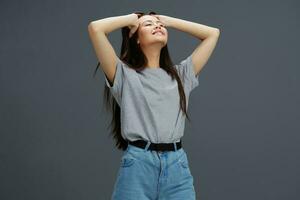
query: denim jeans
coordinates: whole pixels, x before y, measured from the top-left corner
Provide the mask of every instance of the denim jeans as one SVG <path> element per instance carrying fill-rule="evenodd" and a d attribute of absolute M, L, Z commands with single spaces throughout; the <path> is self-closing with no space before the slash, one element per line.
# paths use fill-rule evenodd
<path fill-rule="evenodd" d="M 147 150 L 150 143 L 150 141 L 144 149 L 129 144 L 122 156 L 119 169 L 115 183 L 111 199 L 114 200 L 196 200 L 196 195 L 193 183 L 193 177 L 190 170 L 187 155 L 183 147 L 175 151 L 159 151 Z"/>

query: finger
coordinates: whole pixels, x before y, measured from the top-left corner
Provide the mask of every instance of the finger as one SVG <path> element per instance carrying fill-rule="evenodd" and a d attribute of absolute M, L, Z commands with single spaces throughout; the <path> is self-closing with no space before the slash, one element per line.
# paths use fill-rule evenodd
<path fill-rule="evenodd" d="M 132 28 L 131 31 L 129 33 L 129 37 L 131 38 L 135 32 L 134 28 L 133 30 Z"/>
<path fill-rule="evenodd" d="M 130 33 L 131 35 L 131 36 L 135 33 L 136 29 L 132 29 Z"/>
<path fill-rule="evenodd" d="M 159 16 L 156 14 L 153 16 L 159 19 Z"/>
<path fill-rule="evenodd" d="M 129 38 L 131 38 L 132 34 L 131 30 L 129 33 Z"/>

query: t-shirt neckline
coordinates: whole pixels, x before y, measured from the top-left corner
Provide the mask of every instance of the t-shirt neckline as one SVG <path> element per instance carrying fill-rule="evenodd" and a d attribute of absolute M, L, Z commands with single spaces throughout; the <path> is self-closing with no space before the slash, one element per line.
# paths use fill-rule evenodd
<path fill-rule="evenodd" d="M 147 71 L 159 71 L 163 69 L 160 67 L 151 68 L 149 67 L 145 67 L 144 70 Z"/>

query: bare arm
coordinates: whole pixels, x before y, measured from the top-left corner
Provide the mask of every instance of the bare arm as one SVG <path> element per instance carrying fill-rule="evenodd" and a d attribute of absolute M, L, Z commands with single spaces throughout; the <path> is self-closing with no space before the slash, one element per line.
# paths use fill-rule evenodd
<path fill-rule="evenodd" d="M 190 34 L 200 40 L 204 40 L 196 47 L 192 54 L 192 60 L 194 67 L 194 71 L 197 76 L 198 74 L 207 62 L 213 51 L 215 47 L 218 40 L 220 34 L 220 30 L 217 28 L 211 27 L 201 24 L 185 20 L 167 16 L 161 15 L 157 15 L 161 20 L 169 26 L 171 27 Z"/>
<path fill-rule="evenodd" d="M 137 15 L 133 13 L 133 14 L 124 15 L 111 17 L 106 18 L 90 22 L 88 26 L 88 33 L 95 51 L 97 58 L 101 64 L 102 69 L 110 82 L 113 84 L 116 70 L 117 58 L 115 51 L 112 46 L 107 37 L 108 34 L 113 31 L 122 27 L 131 25 L 137 18 Z"/>

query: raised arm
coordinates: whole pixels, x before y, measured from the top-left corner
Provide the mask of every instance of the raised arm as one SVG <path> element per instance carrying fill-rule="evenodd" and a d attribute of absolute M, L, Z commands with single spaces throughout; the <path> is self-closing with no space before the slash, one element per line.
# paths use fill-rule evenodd
<path fill-rule="evenodd" d="M 220 30 L 217 28 L 211 27 L 201 24 L 193 22 L 168 16 L 162 15 L 155 15 L 168 26 L 179 30 L 188 33 L 202 41 L 201 42 L 192 53 L 192 61 L 194 68 L 195 75 L 199 74 L 201 70 L 207 62 L 213 51 L 215 47 L 218 40 L 220 34 Z"/>
<path fill-rule="evenodd" d="M 98 59 L 101 64 L 102 69 L 108 79 L 111 83 L 113 85 L 116 71 L 117 57 L 116 53 L 108 39 L 107 36 L 109 33 L 117 29 L 121 28 L 125 26 L 130 26 L 138 18 L 136 14 L 132 13 L 132 14 L 118 16 L 110 17 L 90 22 L 88 26 L 88 30 L 89 36 L 92 42 L 96 55 Z"/>

